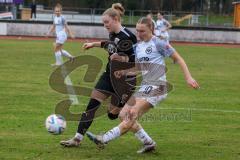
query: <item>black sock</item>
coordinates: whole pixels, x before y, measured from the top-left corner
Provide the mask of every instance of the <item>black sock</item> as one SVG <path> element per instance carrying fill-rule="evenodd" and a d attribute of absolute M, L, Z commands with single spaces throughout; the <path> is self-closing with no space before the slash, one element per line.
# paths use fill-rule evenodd
<path fill-rule="evenodd" d="M 101 103 L 98 100 L 94 99 L 91 98 L 85 112 L 83 113 L 78 126 L 78 133 L 79 133 L 83 135 L 84 135 L 92 123 L 94 118 L 95 113 L 99 107 Z"/>
<path fill-rule="evenodd" d="M 108 112 L 108 117 L 110 120 L 114 120 L 118 118 L 119 114 L 114 114 L 110 112 Z"/>

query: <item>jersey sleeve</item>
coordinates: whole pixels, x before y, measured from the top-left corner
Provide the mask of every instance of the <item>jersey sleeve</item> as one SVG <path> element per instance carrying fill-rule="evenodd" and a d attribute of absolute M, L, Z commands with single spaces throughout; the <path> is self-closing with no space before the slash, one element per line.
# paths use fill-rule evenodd
<path fill-rule="evenodd" d="M 174 48 L 167 42 L 159 39 L 160 38 L 155 37 L 154 42 L 159 53 L 164 57 L 169 57 L 174 53 L 176 52 Z"/>
<path fill-rule="evenodd" d="M 164 57 L 169 57 L 173 55 L 176 51 L 169 43 L 164 43 L 166 44 L 165 47 Z"/>

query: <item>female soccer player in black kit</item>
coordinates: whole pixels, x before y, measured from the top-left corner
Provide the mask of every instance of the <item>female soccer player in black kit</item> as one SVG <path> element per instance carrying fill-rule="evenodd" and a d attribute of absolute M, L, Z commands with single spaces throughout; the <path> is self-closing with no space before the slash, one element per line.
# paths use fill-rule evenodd
<path fill-rule="evenodd" d="M 77 147 L 83 139 L 86 132 L 92 123 L 96 111 L 100 106 L 102 102 L 111 96 L 111 103 L 109 108 L 113 108 L 108 112 L 108 116 L 111 120 L 119 118 L 117 117 L 121 109 L 124 105 L 124 102 L 126 102 L 133 92 L 132 88 L 128 88 L 128 91 L 130 91 L 130 95 L 128 95 L 128 98 L 123 101 L 122 98 L 123 95 L 116 94 L 116 84 L 113 85 L 113 81 L 111 79 L 111 62 L 116 61 L 124 63 L 125 62 L 134 62 L 135 60 L 133 45 L 137 43 L 136 36 L 130 31 L 126 28 L 121 25 L 121 18 L 124 14 L 124 8 L 120 3 L 112 4 L 112 7 L 108 9 L 103 13 L 102 20 L 105 27 L 109 33 L 109 41 L 105 41 L 89 43 L 85 43 L 83 46 L 84 49 L 89 49 L 95 47 L 107 48 L 109 54 L 108 63 L 106 67 L 106 71 L 102 74 L 96 85 L 94 90 L 92 91 L 90 100 L 88 104 L 85 112 L 83 113 L 79 123 L 77 132 L 74 137 L 70 139 L 65 141 L 61 141 L 60 144 L 66 147 Z M 129 82 L 134 86 L 135 84 L 135 77 Z M 135 133 L 134 129 L 131 130 Z"/>

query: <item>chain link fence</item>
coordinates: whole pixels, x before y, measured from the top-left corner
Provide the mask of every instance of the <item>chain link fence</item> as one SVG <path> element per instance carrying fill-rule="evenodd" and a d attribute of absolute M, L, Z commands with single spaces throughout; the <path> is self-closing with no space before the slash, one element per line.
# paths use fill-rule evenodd
<path fill-rule="evenodd" d="M 233 27 L 233 15 L 219 15 L 213 14 L 209 11 L 210 12 L 180 12 L 160 11 L 168 21 L 174 26 L 203 26 L 226 27 Z M 89 8 L 69 8 L 65 7 L 63 10 L 63 14 L 69 22 L 97 23 L 102 23 L 101 17 L 105 9 Z M 9 6 L 5 9 L 4 6 L 0 6 L 0 13 L 5 12 L 3 11 L 9 10 L 9 12 L 15 11 L 13 14 L 14 19 L 34 20 L 43 21 L 52 21 L 53 17 L 53 9 L 49 8 L 39 5 L 37 7 L 37 19 L 30 19 L 30 15 L 24 17 L 23 13 L 26 8 L 20 5 L 17 9 L 13 6 Z M 157 20 L 157 14 L 159 11 L 139 10 L 126 10 L 125 15 L 123 18 L 123 24 L 128 25 L 135 25 L 138 19 L 146 15 L 151 12 L 155 21 Z M 29 10 L 29 14 L 31 14 L 30 12 Z"/>

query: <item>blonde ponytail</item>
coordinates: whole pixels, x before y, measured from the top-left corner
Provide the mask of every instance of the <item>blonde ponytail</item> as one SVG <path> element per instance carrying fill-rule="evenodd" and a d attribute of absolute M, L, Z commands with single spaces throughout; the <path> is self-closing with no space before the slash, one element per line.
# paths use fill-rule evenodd
<path fill-rule="evenodd" d="M 123 6 L 119 3 L 115 3 L 111 5 L 113 6 L 112 7 L 107 9 L 103 14 L 103 15 L 107 15 L 113 18 L 117 18 L 121 23 L 121 18 L 124 14 L 125 10 Z"/>

